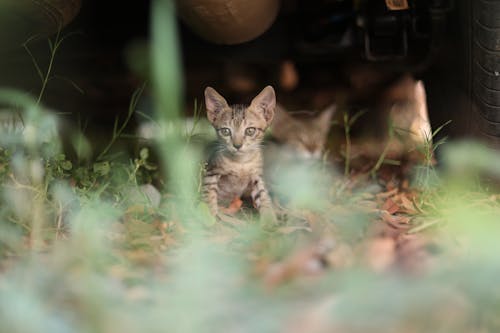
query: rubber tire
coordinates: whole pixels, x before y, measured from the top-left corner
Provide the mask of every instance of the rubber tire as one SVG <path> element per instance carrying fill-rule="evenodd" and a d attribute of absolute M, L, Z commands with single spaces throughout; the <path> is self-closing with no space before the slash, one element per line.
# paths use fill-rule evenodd
<path fill-rule="evenodd" d="M 500 137 L 500 2 L 480 0 L 472 0 L 472 15 L 471 24 L 472 28 L 470 42 L 471 57 L 470 61 L 471 75 L 471 91 L 473 106 L 477 115 L 476 118 L 479 134 L 491 141 L 497 141 Z"/>

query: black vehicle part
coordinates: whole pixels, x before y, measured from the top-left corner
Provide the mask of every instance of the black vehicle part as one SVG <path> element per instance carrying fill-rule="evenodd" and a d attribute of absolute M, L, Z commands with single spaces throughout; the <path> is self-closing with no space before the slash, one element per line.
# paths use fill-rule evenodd
<path fill-rule="evenodd" d="M 431 124 L 436 128 L 449 120 L 453 121 L 439 134 L 454 137 L 471 137 L 479 139 L 493 146 L 500 148 L 500 1 L 482 0 L 449 0 L 451 7 L 443 1 L 443 6 L 434 6 L 431 12 L 434 29 L 443 31 L 439 33 L 433 33 L 433 37 L 440 36 L 445 38 L 431 43 L 431 52 L 434 58 L 428 69 L 423 72 L 423 78 L 426 85 L 427 99 Z M 432 48 L 433 44 L 442 46 Z M 438 0 L 433 1 L 439 4 Z M 441 19 L 446 16 L 446 20 Z"/>
<path fill-rule="evenodd" d="M 389 15 L 380 16 L 368 21 L 368 25 L 365 30 L 364 37 L 364 45 L 366 58 L 371 61 L 380 61 L 394 59 L 405 58 L 408 54 L 408 36 L 407 27 L 403 16 Z"/>
<path fill-rule="evenodd" d="M 471 61 L 471 71 L 472 99 L 477 111 L 478 130 L 487 137 L 496 137 L 500 138 L 500 2 L 480 0 L 473 0 L 472 10 Z"/>
<path fill-rule="evenodd" d="M 363 32 L 364 50 L 365 57 L 370 61 L 382 61 L 402 59 L 406 58 L 408 54 L 408 48 L 409 40 L 408 31 L 412 24 L 411 14 L 410 8 L 402 10 L 389 10 L 384 1 L 369 1 L 366 5 L 361 16 L 358 20 L 358 24 Z"/>

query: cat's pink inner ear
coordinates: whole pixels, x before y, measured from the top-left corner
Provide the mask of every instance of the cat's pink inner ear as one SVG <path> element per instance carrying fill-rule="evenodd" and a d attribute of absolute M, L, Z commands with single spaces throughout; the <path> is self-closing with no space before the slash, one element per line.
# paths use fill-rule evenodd
<path fill-rule="evenodd" d="M 325 109 L 317 116 L 316 121 L 326 132 L 330 129 L 332 118 L 335 113 L 336 109 L 336 105 L 332 104 Z"/>
<path fill-rule="evenodd" d="M 320 117 L 323 121 L 328 122 L 330 122 L 332 118 L 335 113 L 336 109 L 337 108 L 335 104 L 332 104 L 322 111 Z"/>
<path fill-rule="evenodd" d="M 216 120 L 218 116 L 224 109 L 228 107 L 228 103 L 216 90 L 211 87 L 207 87 L 204 92 L 205 98 L 205 103 L 207 112 L 207 116 L 208 120 L 212 123 Z"/>
<path fill-rule="evenodd" d="M 276 106 L 276 100 L 274 88 L 270 86 L 266 86 L 252 101 L 250 105 L 253 108 L 258 111 L 262 111 L 265 119 L 268 125 L 272 122 Z"/>
<path fill-rule="evenodd" d="M 419 80 L 415 84 L 415 97 L 418 102 L 426 103 L 426 95 L 425 88 L 423 82 Z"/>
<path fill-rule="evenodd" d="M 426 94 L 424 85 L 422 81 L 418 81 L 415 83 L 414 94 L 418 113 L 421 118 L 427 121 L 428 121 L 428 112 L 427 107 Z"/>

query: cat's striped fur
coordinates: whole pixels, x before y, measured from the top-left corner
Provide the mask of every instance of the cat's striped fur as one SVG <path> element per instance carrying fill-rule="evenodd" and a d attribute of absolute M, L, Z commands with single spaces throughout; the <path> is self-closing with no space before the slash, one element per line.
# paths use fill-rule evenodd
<path fill-rule="evenodd" d="M 205 90 L 205 101 L 208 119 L 216 131 L 218 139 L 216 146 L 206 165 L 205 172 L 202 182 L 202 198 L 209 207 L 211 213 L 216 216 L 220 215 L 220 206 L 224 206 L 236 199 L 242 197 L 249 197 L 260 214 L 275 219 L 271 201 L 262 176 L 263 168 L 261 145 L 265 131 L 271 124 L 276 103 L 274 89 L 270 86 L 266 86 L 258 96 L 254 98 L 249 106 L 239 105 L 229 106 L 225 99 L 209 86 Z"/>

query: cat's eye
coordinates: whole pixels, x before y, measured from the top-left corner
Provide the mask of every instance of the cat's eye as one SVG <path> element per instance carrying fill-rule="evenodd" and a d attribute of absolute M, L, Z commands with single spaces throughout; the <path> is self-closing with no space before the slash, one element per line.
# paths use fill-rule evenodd
<path fill-rule="evenodd" d="M 245 135 L 249 136 L 253 136 L 255 134 L 256 130 L 257 129 L 253 127 L 249 127 L 245 129 Z"/>
<path fill-rule="evenodd" d="M 220 130 L 219 128 L 219 132 L 222 136 L 226 136 L 226 137 L 231 135 L 231 130 L 228 128 L 221 128 Z"/>

